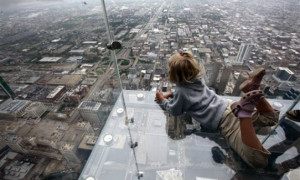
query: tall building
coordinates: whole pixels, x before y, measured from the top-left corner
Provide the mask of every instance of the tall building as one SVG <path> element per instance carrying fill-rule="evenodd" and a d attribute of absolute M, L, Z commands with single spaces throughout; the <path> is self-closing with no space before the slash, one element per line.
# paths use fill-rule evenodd
<path fill-rule="evenodd" d="M 60 149 L 60 151 L 64 158 L 71 164 L 75 163 L 80 164 L 81 161 L 76 152 L 77 152 L 77 148 L 72 144 L 64 144 Z"/>
<path fill-rule="evenodd" d="M 241 92 L 239 89 L 239 87 L 248 77 L 247 73 L 245 72 L 241 72 L 243 73 L 240 73 L 234 87 L 232 94 L 234 96 L 239 96 Z"/>
<path fill-rule="evenodd" d="M 210 79 L 209 82 L 209 86 L 215 87 L 219 73 L 220 70 L 222 66 L 222 61 L 220 60 L 216 60 L 214 63 L 214 64 L 211 75 L 209 79 Z"/>
<path fill-rule="evenodd" d="M 26 154 L 27 152 L 27 150 L 25 148 L 26 145 L 24 141 L 21 137 L 16 136 L 16 135 L 9 134 L 7 135 L 3 135 L 0 139 L 0 143 L 3 144 L 4 144 L 10 147 L 13 151 L 22 153 Z"/>
<path fill-rule="evenodd" d="M 235 61 L 232 62 L 235 64 L 245 64 L 249 58 L 252 50 L 253 49 L 253 45 L 247 44 L 241 44 Z"/>
<path fill-rule="evenodd" d="M 79 112 L 82 118 L 86 121 L 90 122 L 90 123 L 93 128 L 99 128 L 101 129 L 105 122 L 104 121 L 101 109 L 101 103 L 98 102 L 84 101 L 78 106 Z"/>
<path fill-rule="evenodd" d="M 229 80 L 230 76 L 232 72 L 232 67 L 231 63 L 226 63 L 223 69 L 220 80 L 218 87 L 218 94 L 223 94 L 225 90 Z"/>
<path fill-rule="evenodd" d="M 13 99 L 15 98 L 15 94 L 14 93 L 2 77 L 0 75 L 0 98 L 2 98 L 2 96 L 8 96 Z"/>
<path fill-rule="evenodd" d="M 290 79 L 294 74 L 289 68 L 283 67 L 278 67 L 277 72 L 275 74 L 276 77 L 283 81 L 286 81 Z"/>
<path fill-rule="evenodd" d="M 50 93 L 50 94 L 45 98 L 50 101 L 54 101 L 58 98 L 65 92 L 66 88 L 65 86 L 58 86 L 51 92 Z"/>
<path fill-rule="evenodd" d="M 198 51 L 199 53 L 198 48 L 192 48 L 192 53 L 194 56 L 198 56 Z"/>
<path fill-rule="evenodd" d="M 81 85 L 77 87 L 76 88 L 71 90 L 66 93 L 67 99 L 70 103 L 71 102 L 79 104 L 81 101 L 83 97 L 85 97 L 88 92 L 88 86 L 86 85 Z"/>

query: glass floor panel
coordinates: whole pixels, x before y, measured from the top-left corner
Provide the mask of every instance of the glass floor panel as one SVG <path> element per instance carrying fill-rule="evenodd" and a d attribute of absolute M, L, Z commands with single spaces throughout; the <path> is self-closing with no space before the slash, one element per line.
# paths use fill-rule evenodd
<path fill-rule="evenodd" d="M 198 129 L 197 132 L 186 136 L 182 134 L 182 127 L 170 124 L 173 118 L 173 122 L 178 122 L 180 118 L 176 120 L 161 109 L 160 105 L 154 102 L 155 92 L 135 91 L 127 91 L 123 91 L 129 118 L 133 117 L 134 122 L 129 124 L 131 135 L 133 142 L 138 142 L 138 146 L 135 148 L 136 156 L 136 162 L 134 156 L 133 151 L 130 147 L 130 137 L 128 129 L 125 123 L 125 117 L 122 105 L 121 96 L 117 101 L 103 129 L 84 169 L 81 174 L 80 179 L 97 180 L 127 180 L 138 179 L 137 175 L 137 171 L 135 163 L 137 162 L 140 172 L 144 172 L 142 179 L 146 180 L 179 179 L 191 180 L 236 179 L 300 179 L 300 168 L 292 170 L 288 172 L 279 172 L 272 169 L 259 169 L 255 170 L 247 166 L 227 145 L 225 141 L 218 132 L 208 132 L 204 130 Z M 300 128 L 298 123 L 285 119 L 282 123 L 264 144 L 265 148 L 271 150 L 275 164 L 278 164 L 290 159 L 295 160 L 295 157 L 299 156 L 300 143 L 299 138 Z M 282 100 L 269 100 L 270 104 L 280 109 L 280 116 L 283 115 L 292 103 L 292 101 Z M 213 159 L 212 147 L 219 149 L 221 153 L 216 157 L 223 157 L 221 163 Z M 233 100 L 238 100 L 240 97 L 224 97 Z M 259 139 L 262 140 L 267 136 L 258 134 Z M 258 132 L 265 132 L 259 128 Z"/>

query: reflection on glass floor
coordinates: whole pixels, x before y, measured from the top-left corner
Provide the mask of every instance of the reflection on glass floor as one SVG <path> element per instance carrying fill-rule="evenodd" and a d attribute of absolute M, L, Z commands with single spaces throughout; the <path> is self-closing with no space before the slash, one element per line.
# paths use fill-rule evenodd
<path fill-rule="evenodd" d="M 243 163 L 236 154 L 229 149 L 224 140 L 218 133 L 207 132 L 198 128 L 194 129 L 191 125 L 186 126 L 186 122 L 182 121 L 182 117 L 171 117 L 165 112 L 161 108 L 158 104 L 154 102 L 155 92 L 135 91 L 123 91 L 129 117 L 134 117 L 134 122 L 130 126 L 133 141 L 139 144 L 136 148 L 136 158 L 139 168 L 143 173 L 142 179 L 148 180 L 181 179 L 189 180 L 234 179 L 300 179 L 300 168 L 284 173 L 282 169 L 281 172 L 274 171 L 274 167 L 269 167 L 269 170 L 263 169 L 253 170 Z M 80 179 L 99 180 L 126 180 L 137 179 L 135 161 L 132 150 L 129 145 L 130 140 L 128 130 L 125 124 L 124 111 L 122 107 L 121 99 L 120 97 L 113 109 L 84 169 L 81 174 Z M 299 131 L 300 123 L 291 122 L 290 120 L 284 120 L 282 125 L 277 128 L 264 145 L 266 149 L 270 148 L 274 152 L 272 157 L 275 164 L 280 164 L 286 160 L 295 158 L 299 153 L 300 148 Z M 292 103 L 292 101 L 280 100 L 269 100 L 272 104 L 281 110 L 281 117 Z M 189 127 L 193 130 L 191 135 L 183 135 L 187 131 L 184 127 Z M 261 140 L 265 138 L 265 135 L 258 135 Z M 237 97 L 226 97 L 235 100 L 240 99 Z M 213 160 L 212 147 L 215 151 Z M 263 132 L 263 128 L 258 131 Z"/>

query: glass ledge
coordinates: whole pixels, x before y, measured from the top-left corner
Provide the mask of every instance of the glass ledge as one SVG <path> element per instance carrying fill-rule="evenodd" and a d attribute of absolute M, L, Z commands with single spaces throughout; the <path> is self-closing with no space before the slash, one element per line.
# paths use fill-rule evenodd
<path fill-rule="evenodd" d="M 143 174 L 142 179 L 148 180 L 175 179 L 197 180 L 212 179 L 230 179 L 234 177 L 244 177 L 265 179 L 276 176 L 273 172 L 269 172 L 265 170 L 256 170 L 250 169 L 229 149 L 224 140 L 218 133 L 212 133 L 202 132 L 175 139 L 171 139 L 168 133 L 169 121 L 171 117 L 161 109 L 160 105 L 154 102 L 155 92 L 135 91 L 123 90 L 126 105 L 129 117 L 134 117 L 134 122 L 129 125 L 131 132 L 133 141 L 138 143 L 136 149 L 136 157 L 139 169 Z M 119 97 L 97 141 L 80 177 L 81 180 L 125 180 L 138 179 L 133 152 L 130 146 L 130 140 L 128 128 L 125 124 L 124 110 L 122 106 L 121 97 Z M 268 139 L 264 145 L 267 149 L 280 142 L 285 140 L 285 134 L 280 125 L 274 134 Z M 224 154 L 230 157 L 222 164 L 213 161 L 211 148 L 217 145 Z M 273 100 L 269 99 L 270 103 L 280 109 L 282 116 L 294 101 L 286 100 Z M 276 163 L 295 157 L 298 153 L 296 148 L 290 148 L 281 156 L 277 158 Z M 299 177 L 300 168 L 283 174 L 279 178 L 288 179 L 296 174 Z M 300 124 L 292 122 L 293 123 L 291 127 L 297 129 Z M 225 98 L 237 100 L 240 98 L 227 96 Z M 258 135 L 261 140 L 267 136 L 262 135 Z"/>

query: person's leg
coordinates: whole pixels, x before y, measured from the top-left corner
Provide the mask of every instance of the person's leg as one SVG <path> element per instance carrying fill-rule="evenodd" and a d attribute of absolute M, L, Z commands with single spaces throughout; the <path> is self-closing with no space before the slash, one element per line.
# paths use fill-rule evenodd
<path fill-rule="evenodd" d="M 241 137 L 244 144 L 250 147 L 258 150 L 262 150 L 263 149 L 262 145 L 257 137 L 253 126 L 252 113 L 257 105 L 258 104 L 264 99 L 262 91 L 256 90 L 255 91 L 251 91 L 244 95 L 240 100 L 240 101 L 236 102 L 231 106 L 232 110 L 233 113 L 239 118 L 240 122 Z"/>
<path fill-rule="evenodd" d="M 256 106 L 256 110 L 252 114 L 253 126 L 256 127 L 268 127 L 273 126 L 277 124 L 279 120 L 279 111 L 274 109 L 273 108 L 265 98 L 262 98 L 258 104 Z"/>
<path fill-rule="evenodd" d="M 262 150 L 263 150 L 263 147 L 256 135 L 255 131 L 253 126 L 252 119 L 248 118 L 240 118 L 240 122 L 241 136 L 243 143 L 248 146 L 255 149 Z"/>
<path fill-rule="evenodd" d="M 254 168 L 261 168 L 265 167 L 268 163 L 268 158 L 270 155 L 269 151 L 263 148 L 259 148 L 259 144 L 260 145 L 257 141 L 253 140 L 253 138 L 255 138 L 254 133 L 250 131 L 251 137 L 249 140 L 252 138 L 250 142 L 247 141 L 247 135 L 248 132 L 243 129 L 246 129 L 249 122 L 241 120 L 232 112 L 232 103 L 230 103 L 228 107 L 225 110 L 222 116 L 220 123 L 219 128 L 222 134 L 226 140 L 228 144 L 244 161 L 246 163 L 250 166 Z M 245 143 L 249 144 L 250 146 L 246 145 Z M 242 125 L 239 124 L 242 123 Z M 242 128 L 243 130 L 240 129 Z M 256 148 L 251 148 L 254 147 Z"/>
<path fill-rule="evenodd" d="M 256 106 L 257 111 L 262 112 L 275 112 L 275 110 L 273 108 L 265 98 L 262 98 L 258 104 Z"/>

